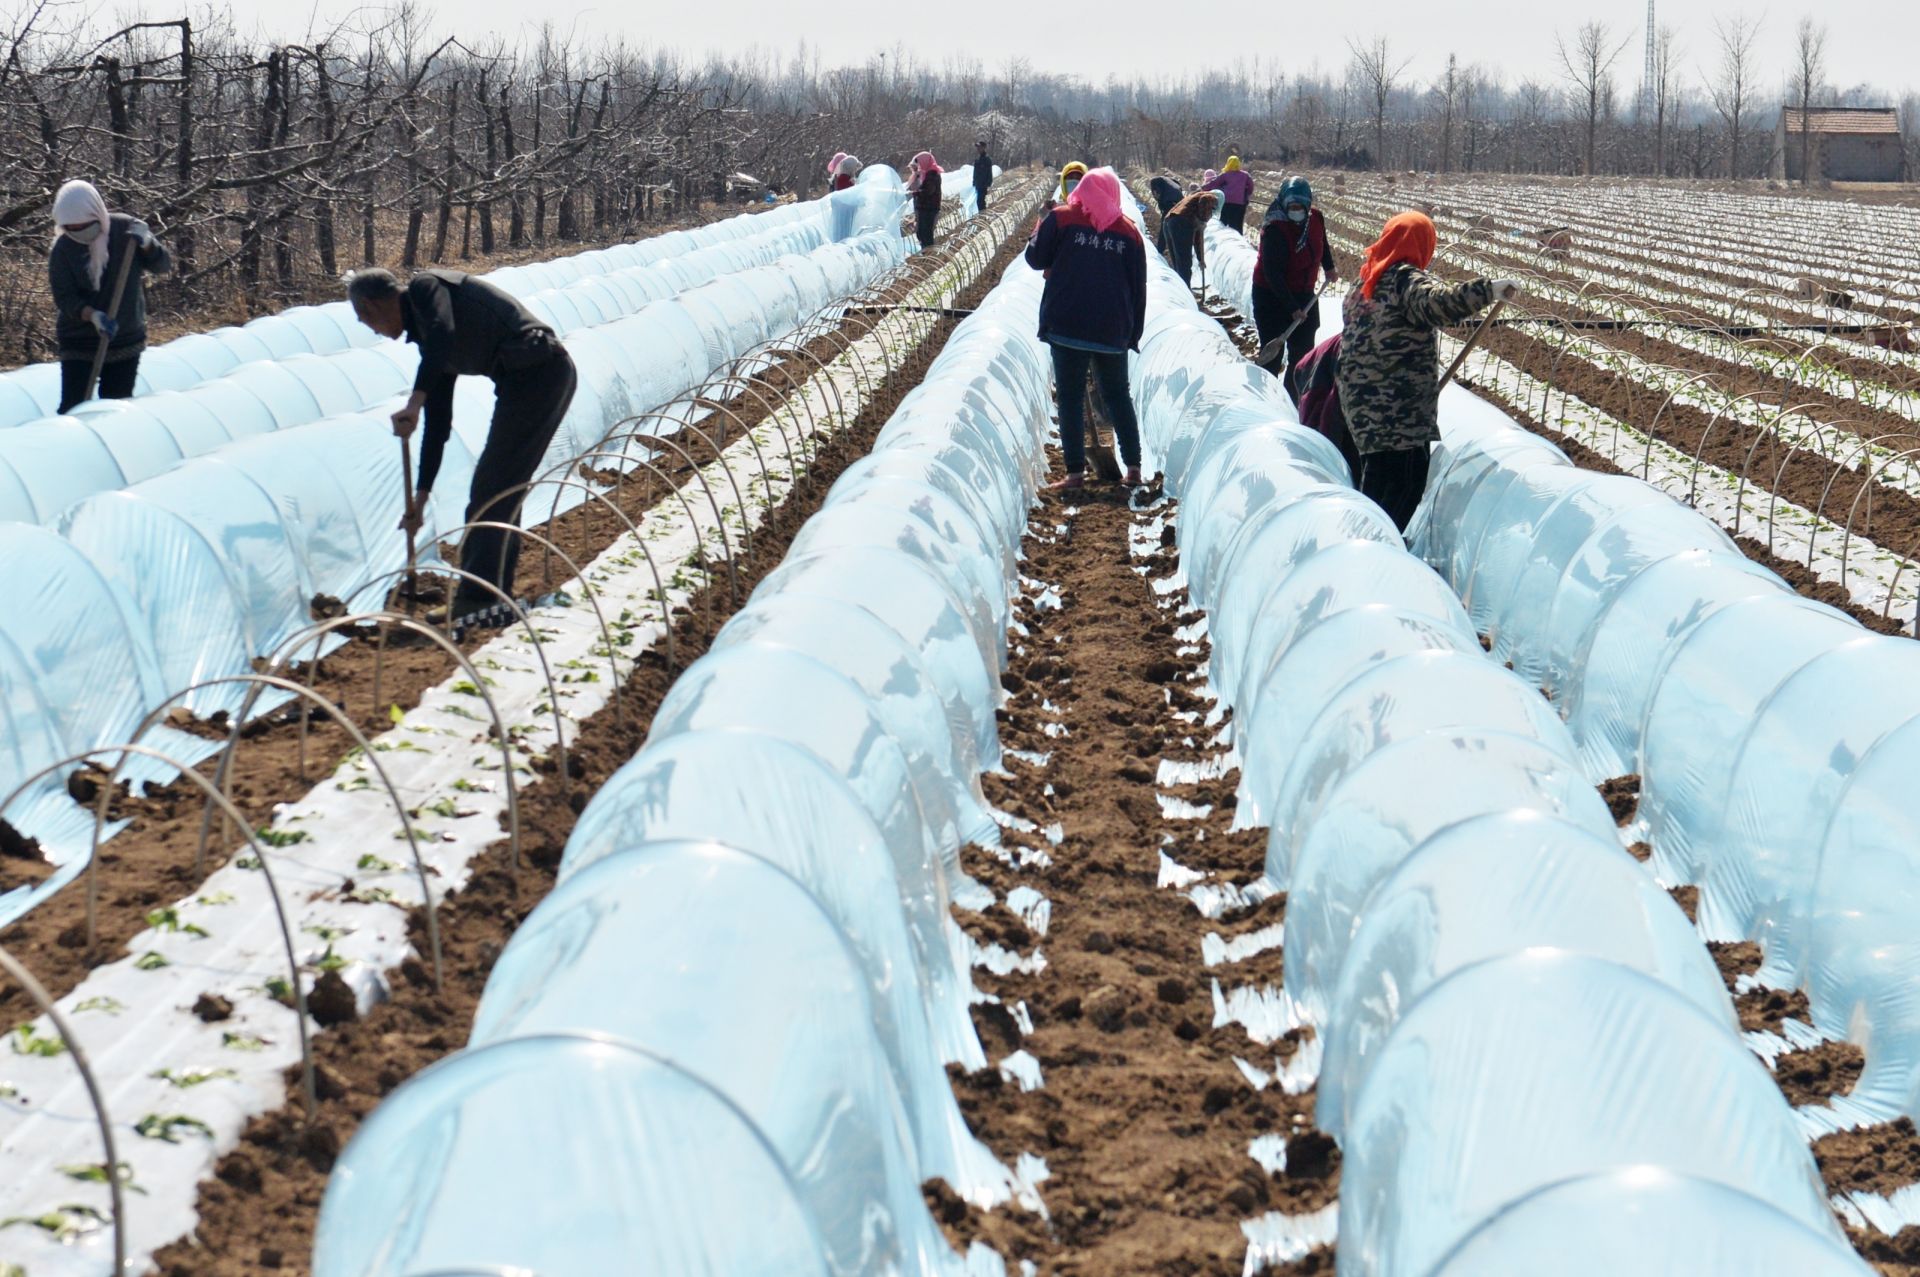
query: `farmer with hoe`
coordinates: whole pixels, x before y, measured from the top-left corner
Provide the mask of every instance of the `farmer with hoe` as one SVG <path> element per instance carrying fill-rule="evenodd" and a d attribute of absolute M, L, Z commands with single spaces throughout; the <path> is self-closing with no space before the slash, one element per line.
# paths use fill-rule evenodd
<path fill-rule="evenodd" d="M 1220 198 L 1216 192 L 1202 190 L 1183 197 L 1163 218 L 1163 235 L 1172 266 L 1183 281 L 1191 287 L 1193 267 L 1196 259 L 1203 272 L 1206 264 L 1204 242 L 1205 225 L 1214 214 Z"/>
<path fill-rule="evenodd" d="M 1516 281 L 1479 279 L 1449 286 L 1427 274 L 1438 244 L 1435 226 L 1426 214 L 1410 210 L 1394 216 L 1366 252 L 1357 289 L 1346 299 L 1338 381 L 1339 402 L 1361 459 L 1359 490 L 1381 506 L 1403 533 L 1424 494 L 1430 461 L 1430 445 L 1437 440 L 1439 329 L 1466 320 L 1498 300 L 1510 300 L 1520 289 Z"/>
<path fill-rule="evenodd" d="M 917 237 L 922 248 L 930 248 L 934 242 L 942 198 L 941 185 L 942 170 L 930 151 L 922 151 L 913 158 L 910 178 L 906 186 L 907 193 L 913 196 Z"/>
<path fill-rule="evenodd" d="M 1027 264 L 1046 273 L 1037 334 L 1052 350 L 1065 476 L 1048 487 L 1059 492 L 1084 489 L 1087 458 L 1085 439 L 1086 391 L 1091 370 L 1112 420 L 1126 469 L 1123 482 L 1132 488 L 1141 484 L 1141 452 L 1137 421 L 1130 395 L 1127 350 L 1137 350 L 1145 325 L 1147 288 L 1145 245 L 1140 233 L 1123 213 L 1120 180 L 1110 167 L 1086 173 L 1063 206 L 1052 208 L 1038 223 L 1025 252 Z"/>
<path fill-rule="evenodd" d="M 1252 177 L 1243 170 L 1240 158 L 1236 155 L 1229 157 L 1223 170 L 1216 174 L 1210 171 L 1203 189 L 1218 191 L 1224 201 L 1220 213 L 1221 224 L 1236 232 L 1243 232 L 1246 210 L 1253 194 L 1254 184 Z"/>
<path fill-rule="evenodd" d="M 110 214 L 98 189 L 84 180 L 71 180 L 58 189 L 52 209 L 57 232 L 48 252 L 49 283 L 56 310 L 57 357 L 61 365 L 60 414 L 93 396 L 96 375 L 101 398 L 124 399 L 133 396 L 139 362 L 146 341 L 146 307 L 141 275 L 170 270 L 171 257 L 144 222 L 125 214 Z"/>
<path fill-rule="evenodd" d="M 984 139 L 976 140 L 976 155 L 973 162 L 972 173 L 972 182 L 976 197 L 976 207 L 978 212 L 985 212 L 988 206 L 988 191 L 993 181 L 993 162 L 988 152 L 987 143 Z"/>
<path fill-rule="evenodd" d="M 455 381 L 461 375 L 488 376 L 495 385 L 496 403 L 486 442 L 474 470 L 464 521 L 518 524 L 525 491 L 576 391 L 575 365 L 554 332 L 498 286 L 458 271 L 434 269 L 417 272 L 403 288 L 391 272 L 376 268 L 353 273 L 346 291 L 359 321 L 383 337 L 416 343 L 421 354 L 412 394 L 392 419 L 395 436 L 410 439 L 425 412 L 425 427 L 414 491 L 408 494 L 400 526 L 411 537 L 418 532 L 451 429 Z M 462 544 L 461 569 L 511 595 L 521 538 L 501 528 L 469 528 Z M 462 629 L 504 625 L 515 619 L 513 609 L 479 584 L 463 577 L 445 614 L 428 618 Z"/>
<path fill-rule="evenodd" d="M 1270 365 L 1298 402 L 1298 389 L 1289 375 L 1316 344 L 1320 319 L 1317 292 L 1322 274 L 1329 285 L 1339 277 L 1321 212 L 1314 208 L 1311 188 L 1305 177 L 1289 177 L 1265 215 L 1252 287 L 1254 318 L 1262 347 L 1286 334 L 1283 358 Z"/>
<path fill-rule="evenodd" d="M 1183 191 L 1177 180 L 1169 174 L 1165 173 L 1153 177 L 1148 185 L 1162 222 L 1156 246 L 1163 252 L 1167 253 L 1164 219 L 1182 197 Z"/>

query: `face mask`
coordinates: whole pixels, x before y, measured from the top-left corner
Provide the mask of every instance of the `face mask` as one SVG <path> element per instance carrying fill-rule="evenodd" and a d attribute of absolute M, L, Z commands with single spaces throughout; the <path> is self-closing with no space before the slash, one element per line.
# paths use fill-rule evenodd
<path fill-rule="evenodd" d="M 1070 194 L 1076 189 L 1079 182 L 1078 178 L 1066 180 L 1065 187 L 1066 192 Z"/>
<path fill-rule="evenodd" d="M 1307 220 L 1308 214 L 1307 210 L 1299 208 L 1294 208 L 1287 211 L 1287 216 L 1289 220 L 1297 224 L 1303 223 Z"/>
<path fill-rule="evenodd" d="M 64 233 L 75 241 L 83 245 L 88 245 L 98 238 L 104 228 L 97 222 L 93 222 L 78 230 L 67 229 Z"/>

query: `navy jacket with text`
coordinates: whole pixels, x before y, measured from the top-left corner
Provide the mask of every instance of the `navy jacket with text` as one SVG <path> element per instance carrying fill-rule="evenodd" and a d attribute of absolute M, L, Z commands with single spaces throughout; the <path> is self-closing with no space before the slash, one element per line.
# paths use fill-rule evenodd
<path fill-rule="evenodd" d="M 1144 243 L 1131 221 L 1123 217 L 1104 231 L 1096 230 L 1090 218 L 1078 208 L 1062 204 L 1041 217 L 1024 254 L 1029 265 L 1047 273 L 1040 310 L 1039 338 L 1043 341 L 1064 339 L 1119 350 L 1136 349 L 1144 329 L 1146 310 L 1146 260 Z"/>

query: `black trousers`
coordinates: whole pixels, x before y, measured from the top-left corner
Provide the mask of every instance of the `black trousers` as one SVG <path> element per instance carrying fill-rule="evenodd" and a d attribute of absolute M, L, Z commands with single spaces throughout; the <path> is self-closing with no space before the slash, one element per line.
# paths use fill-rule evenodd
<path fill-rule="evenodd" d="M 1297 405 L 1301 390 L 1295 385 L 1292 373 L 1316 346 L 1320 319 L 1318 302 L 1310 295 L 1283 294 L 1256 286 L 1252 291 L 1255 324 L 1262 347 L 1286 331 L 1295 312 L 1305 307 L 1306 316 L 1287 339 L 1284 360 L 1272 366 L 1271 371 L 1284 378 L 1284 384 Z"/>
<path fill-rule="evenodd" d="M 1361 493 L 1376 502 L 1389 516 L 1400 531 L 1405 531 L 1424 494 L 1430 466 L 1430 448 L 1423 444 L 1418 448 L 1362 454 L 1359 486 Z"/>
<path fill-rule="evenodd" d="M 106 363 L 103 367 L 97 396 L 102 399 L 124 399 L 133 397 L 140 357 L 137 352 L 131 357 Z M 92 360 L 88 359 L 61 359 L 61 393 L 58 413 L 64 414 L 83 401 L 87 394 Z"/>
<path fill-rule="evenodd" d="M 976 194 L 977 210 L 983 212 L 988 208 L 988 187 L 976 186 L 974 189 Z"/>
<path fill-rule="evenodd" d="M 1127 354 L 1093 352 L 1052 343 L 1060 434 L 1066 469 L 1073 473 L 1084 473 L 1087 464 L 1085 420 L 1088 374 L 1091 369 L 1125 464 L 1131 468 L 1141 465 L 1141 453 L 1137 419 L 1130 395 Z"/>
<path fill-rule="evenodd" d="M 939 211 L 923 212 L 916 210 L 916 230 L 918 241 L 923 249 L 930 248 L 934 242 Z"/>
<path fill-rule="evenodd" d="M 1191 286 L 1194 255 L 1193 248 L 1194 226 L 1189 215 L 1164 218 L 1162 233 L 1170 263 L 1183 282 Z"/>
<path fill-rule="evenodd" d="M 1236 232 L 1243 232 L 1247 205 L 1243 203 L 1238 204 L 1226 203 L 1221 206 L 1220 218 L 1222 225 Z"/>
<path fill-rule="evenodd" d="M 563 348 L 554 358 L 533 368 L 499 375 L 495 380 L 496 406 L 486 442 L 475 466 L 465 518 L 468 523 L 487 521 L 518 526 L 526 492 L 523 487 L 534 475 L 576 391 L 578 373 Z M 462 545 L 461 569 L 492 583 L 511 598 L 521 538 L 500 528 L 469 528 Z M 500 603 L 498 597 L 463 578 L 456 593 L 455 615 Z"/>

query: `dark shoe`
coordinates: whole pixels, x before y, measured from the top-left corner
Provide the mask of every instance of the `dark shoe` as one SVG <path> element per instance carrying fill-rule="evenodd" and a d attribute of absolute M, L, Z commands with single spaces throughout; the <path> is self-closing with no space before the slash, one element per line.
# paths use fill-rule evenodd
<path fill-rule="evenodd" d="M 1143 482 L 1140 467 L 1136 465 L 1127 468 L 1122 483 L 1129 488 L 1137 488 L 1143 486 Z"/>
<path fill-rule="evenodd" d="M 1046 485 L 1045 491 L 1063 492 L 1078 491 L 1085 489 L 1084 471 L 1069 471 L 1064 478 Z"/>

